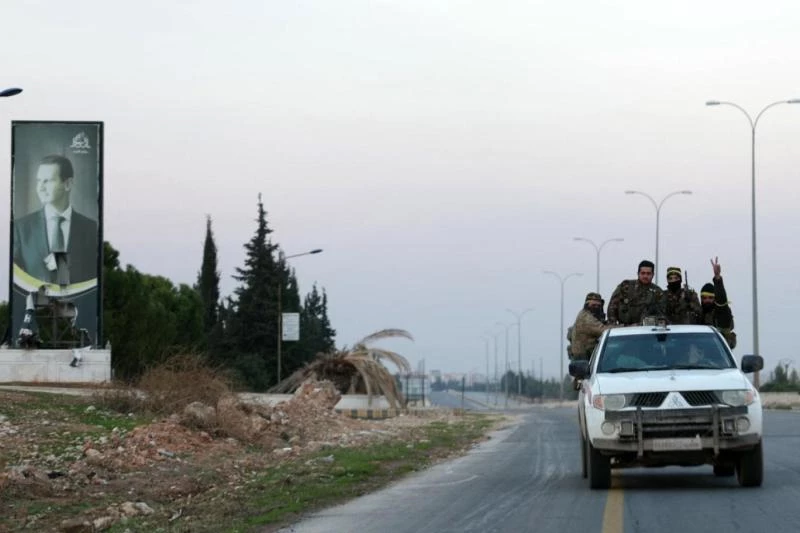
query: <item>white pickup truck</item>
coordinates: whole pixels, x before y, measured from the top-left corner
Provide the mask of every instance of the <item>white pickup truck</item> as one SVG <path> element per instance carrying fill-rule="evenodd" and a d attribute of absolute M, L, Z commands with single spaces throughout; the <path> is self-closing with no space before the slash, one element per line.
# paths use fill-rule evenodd
<path fill-rule="evenodd" d="M 612 468 L 676 465 L 685 466 L 712 465 L 716 476 L 736 476 L 741 486 L 760 486 L 763 480 L 762 411 L 759 394 L 744 374 L 763 369 L 763 359 L 757 355 L 743 355 L 740 369 L 722 335 L 712 326 L 657 325 L 613 328 L 604 332 L 589 361 L 575 360 L 569 364 L 570 374 L 580 382 L 578 405 L 582 455 L 583 477 L 588 477 L 592 489 L 609 489 Z"/>

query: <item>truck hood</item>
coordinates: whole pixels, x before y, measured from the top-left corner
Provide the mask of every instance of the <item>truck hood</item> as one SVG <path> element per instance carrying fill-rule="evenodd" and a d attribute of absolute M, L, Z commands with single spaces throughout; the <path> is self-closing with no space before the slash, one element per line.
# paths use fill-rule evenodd
<path fill-rule="evenodd" d="M 690 391 L 697 390 L 722 390 L 751 389 L 750 383 L 738 368 L 714 370 L 666 370 L 633 372 L 614 374 L 601 373 L 595 376 L 596 384 L 600 390 L 594 393 L 603 394 L 653 392 Z"/>

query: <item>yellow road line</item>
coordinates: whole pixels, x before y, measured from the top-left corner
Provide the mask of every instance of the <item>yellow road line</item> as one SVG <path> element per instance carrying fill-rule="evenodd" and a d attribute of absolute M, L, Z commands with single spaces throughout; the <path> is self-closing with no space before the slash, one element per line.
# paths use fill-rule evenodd
<path fill-rule="evenodd" d="M 624 501 L 624 493 L 623 489 L 614 487 L 617 485 L 615 477 L 612 477 L 612 486 L 608 491 L 607 500 L 604 511 L 602 533 L 623 533 L 624 519 L 623 521 Z"/>

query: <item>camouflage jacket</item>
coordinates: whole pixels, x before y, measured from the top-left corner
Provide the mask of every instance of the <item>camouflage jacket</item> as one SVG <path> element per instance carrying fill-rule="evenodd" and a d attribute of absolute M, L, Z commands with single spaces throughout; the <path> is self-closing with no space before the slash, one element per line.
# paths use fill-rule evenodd
<path fill-rule="evenodd" d="M 597 344 L 599 338 L 605 329 L 604 324 L 599 320 L 588 310 L 582 309 L 577 316 L 573 328 L 571 339 L 571 359 L 584 359 L 588 360 Z"/>
<path fill-rule="evenodd" d="M 669 323 L 674 324 L 696 324 L 703 313 L 699 298 L 696 292 L 690 289 L 682 288 L 676 292 L 668 290 L 664 291 L 666 314 Z"/>
<path fill-rule="evenodd" d="M 619 323 L 625 325 L 640 324 L 643 318 L 647 316 L 665 316 L 666 312 L 665 299 L 662 289 L 655 284 L 644 285 L 637 280 L 625 280 L 617 286 L 612 295 L 608 305 L 607 315 L 609 324 Z"/>
<path fill-rule="evenodd" d="M 715 298 L 715 306 L 709 311 L 702 311 L 697 322 L 698 324 L 714 326 L 722 333 L 732 350 L 736 345 L 736 334 L 734 331 L 734 321 L 733 317 L 722 278 L 720 277 L 712 280 L 714 286 Z"/>

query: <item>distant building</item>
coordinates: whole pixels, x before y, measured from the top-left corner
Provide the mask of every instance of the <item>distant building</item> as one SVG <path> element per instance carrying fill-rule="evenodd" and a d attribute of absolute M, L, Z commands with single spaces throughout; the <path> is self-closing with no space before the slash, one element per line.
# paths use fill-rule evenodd
<path fill-rule="evenodd" d="M 447 383 L 454 381 L 459 383 L 467 376 L 463 373 L 444 373 L 442 376 L 442 380 Z"/>
<path fill-rule="evenodd" d="M 467 386 L 473 387 L 478 384 L 485 385 L 487 381 L 487 376 L 481 373 L 474 372 L 469 374 L 467 381 Z"/>

